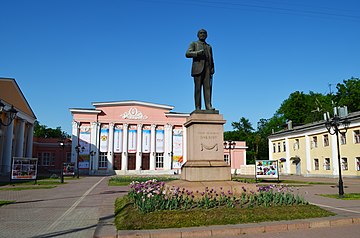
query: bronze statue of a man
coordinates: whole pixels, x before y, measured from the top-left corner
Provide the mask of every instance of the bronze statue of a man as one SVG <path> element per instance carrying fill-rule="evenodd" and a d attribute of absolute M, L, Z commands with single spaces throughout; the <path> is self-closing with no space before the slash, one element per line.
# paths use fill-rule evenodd
<path fill-rule="evenodd" d="M 194 79 L 194 90 L 195 106 L 195 110 L 201 110 L 201 88 L 203 88 L 204 99 L 206 110 L 216 110 L 212 106 L 211 100 L 212 96 L 212 80 L 214 72 L 214 64 L 212 50 L 211 46 L 205 41 L 207 37 L 207 31 L 203 29 L 199 30 L 197 35 L 199 40 L 191 43 L 186 53 L 186 57 L 193 59 L 191 75 Z"/>

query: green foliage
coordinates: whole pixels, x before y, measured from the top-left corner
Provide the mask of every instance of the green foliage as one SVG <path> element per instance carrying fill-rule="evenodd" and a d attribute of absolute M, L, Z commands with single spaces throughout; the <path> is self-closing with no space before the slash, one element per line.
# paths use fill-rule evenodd
<path fill-rule="evenodd" d="M 44 138 L 61 138 L 63 139 L 71 137 L 66 133 L 67 132 L 62 131 L 61 127 L 58 127 L 54 129 L 50 128 L 46 128 L 48 127 L 44 125 L 42 125 L 36 120 L 34 124 L 34 135 L 35 137 Z"/>
<path fill-rule="evenodd" d="M 360 79 L 352 77 L 351 79 L 345 80 L 343 81 L 343 85 L 342 83 L 338 83 L 336 87 L 338 91 L 337 92 L 335 96 L 335 99 L 337 106 L 347 106 L 349 111 L 351 112 L 360 111 Z"/>

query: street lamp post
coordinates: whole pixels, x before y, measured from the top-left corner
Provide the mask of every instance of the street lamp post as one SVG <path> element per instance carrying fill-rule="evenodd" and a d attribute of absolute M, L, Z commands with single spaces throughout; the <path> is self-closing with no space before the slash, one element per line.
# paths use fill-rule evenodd
<path fill-rule="evenodd" d="M 63 164 L 64 160 L 63 162 L 64 155 L 63 157 L 64 153 L 64 149 L 65 145 L 64 141 L 60 141 L 60 143 L 59 144 L 62 150 L 61 149 L 62 154 L 61 157 L 61 167 L 60 165 L 61 171 L 60 177 L 61 179 L 61 183 L 64 183 L 64 177 L 63 170 L 64 170 L 63 166 L 64 168 Z"/>
<path fill-rule="evenodd" d="M 8 110 L 5 110 L 5 105 L 0 99 L 0 112 L 3 112 L 8 113 L 7 118 L 8 118 L 7 122 L 3 122 L 1 116 L 0 119 L 0 124 L 4 126 L 9 126 L 15 118 L 17 113 L 19 112 L 13 107 L 15 106 L 10 106 L 12 107 Z"/>
<path fill-rule="evenodd" d="M 235 148 L 236 142 L 234 141 L 228 140 L 230 141 L 224 141 L 224 148 L 229 150 L 229 159 L 230 169 L 232 165 L 231 158 L 231 150 Z"/>
<path fill-rule="evenodd" d="M 90 168 L 91 172 L 93 168 L 93 156 L 97 155 L 96 154 L 96 151 L 91 150 L 90 153 L 91 159 Z"/>
<path fill-rule="evenodd" d="M 81 147 L 80 145 L 75 146 L 75 149 L 77 153 L 76 161 L 77 173 L 77 178 L 79 178 L 79 154 L 80 150 L 84 148 L 85 147 Z"/>
<path fill-rule="evenodd" d="M 331 119 L 327 118 L 325 125 L 326 128 L 331 135 L 336 135 L 337 145 L 337 150 L 339 173 L 339 180 L 338 184 L 339 190 L 339 197 L 343 197 L 344 193 L 343 180 L 342 181 L 341 164 L 340 154 L 339 139 L 339 133 L 345 135 L 349 126 L 350 122 L 350 121 L 346 119 L 342 120 L 338 115 L 336 115 Z M 339 128 L 341 124 L 342 125 L 343 125 L 345 131 L 341 132 Z"/>

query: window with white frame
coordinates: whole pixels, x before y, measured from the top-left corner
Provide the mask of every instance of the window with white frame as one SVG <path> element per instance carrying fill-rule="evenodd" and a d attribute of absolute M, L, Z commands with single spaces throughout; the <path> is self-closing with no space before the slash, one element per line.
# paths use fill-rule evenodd
<path fill-rule="evenodd" d="M 54 166 L 55 157 L 55 153 L 47 152 L 42 152 L 38 153 L 38 155 L 39 165 L 46 166 Z"/>
<path fill-rule="evenodd" d="M 293 146 L 294 150 L 299 150 L 300 148 L 299 143 L 299 139 L 295 139 L 294 145 Z"/>
<path fill-rule="evenodd" d="M 317 148 L 318 146 L 317 140 L 317 136 L 314 136 L 312 139 L 312 148 Z"/>
<path fill-rule="evenodd" d="M 346 143 L 346 134 L 344 133 L 340 133 L 340 141 L 341 145 L 345 145 Z"/>
<path fill-rule="evenodd" d="M 224 154 L 224 160 L 228 165 L 229 163 L 229 154 Z"/>
<path fill-rule="evenodd" d="M 281 152 L 281 145 L 279 141 L 278 144 L 278 152 Z"/>
<path fill-rule="evenodd" d="M 283 141 L 283 151 L 286 152 L 286 143 L 287 142 Z"/>
<path fill-rule="evenodd" d="M 326 170 L 330 170 L 330 158 L 325 158 L 324 161 L 324 169 Z"/>
<path fill-rule="evenodd" d="M 355 161 L 356 165 L 356 171 L 360 171 L 360 157 L 357 157 Z"/>
<path fill-rule="evenodd" d="M 315 158 L 317 159 L 314 159 L 314 170 L 319 170 L 319 159 Z"/>
<path fill-rule="evenodd" d="M 348 162 L 347 158 L 342 158 L 341 160 L 341 164 L 342 170 L 346 171 L 347 169 L 348 171 Z"/>
<path fill-rule="evenodd" d="M 164 168 L 164 153 L 156 153 L 156 166 L 157 170 L 159 168 Z"/>
<path fill-rule="evenodd" d="M 354 130 L 354 142 L 355 144 L 359 144 L 360 142 L 360 130 Z"/>
<path fill-rule="evenodd" d="M 277 152 L 276 151 L 276 145 L 277 144 L 273 143 L 273 153 Z"/>
<path fill-rule="evenodd" d="M 107 153 L 105 152 L 101 152 L 99 155 L 99 159 L 98 164 L 99 168 L 107 168 Z"/>
<path fill-rule="evenodd" d="M 323 137 L 324 147 L 330 146 L 329 145 L 329 136 L 328 135 L 324 135 Z"/>

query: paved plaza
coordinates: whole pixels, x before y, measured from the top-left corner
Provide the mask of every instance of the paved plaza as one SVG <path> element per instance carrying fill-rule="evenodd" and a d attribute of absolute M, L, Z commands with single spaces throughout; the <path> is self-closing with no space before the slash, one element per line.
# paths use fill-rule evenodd
<path fill-rule="evenodd" d="M 52 189 L 48 189 L 13 191 L 0 190 L 0 200 L 15 200 L 17 203 L 0 207 L 0 237 L 36 237 L 40 238 L 51 237 L 155 237 L 181 237 L 190 236 L 238 237 L 237 233 L 247 233 L 247 235 L 240 235 L 240 237 L 252 237 L 251 233 L 260 234 L 280 231 L 285 232 L 294 232 L 294 236 L 299 229 L 308 228 L 310 234 L 312 229 L 322 229 L 326 228 L 337 229 L 345 229 L 340 227 L 349 226 L 348 232 L 360 233 L 360 200 L 350 200 L 346 201 L 321 197 L 315 194 L 328 193 L 338 193 L 338 188 L 334 185 L 322 185 L 300 186 L 294 192 L 303 194 L 308 201 L 336 213 L 336 216 L 328 218 L 320 218 L 303 220 L 220 226 L 144 231 L 116 231 L 114 224 L 114 202 L 116 198 L 127 193 L 128 187 L 107 186 L 109 177 L 83 177 L 78 180 L 66 180 L 67 184 L 62 185 Z M 352 179 L 344 178 L 345 193 L 360 193 L 360 179 Z M 280 179 L 288 179 L 337 183 L 337 179 L 327 178 L 306 178 L 295 176 L 284 176 Z"/>

